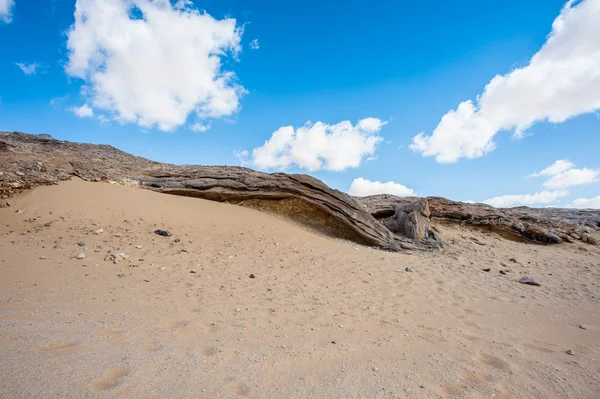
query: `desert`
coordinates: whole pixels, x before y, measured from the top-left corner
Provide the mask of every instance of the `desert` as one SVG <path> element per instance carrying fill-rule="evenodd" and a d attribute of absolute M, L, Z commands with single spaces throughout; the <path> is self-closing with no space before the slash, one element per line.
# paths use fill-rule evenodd
<path fill-rule="evenodd" d="M 219 202 L 186 195 L 168 195 L 133 183 L 133 178 L 111 183 L 99 170 L 110 161 L 97 163 L 95 176 L 65 169 L 55 158 L 77 164 L 76 158 L 58 156 L 63 149 L 75 146 L 82 162 L 89 158 L 80 145 L 37 136 L 4 133 L 2 186 L 9 206 L 0 209 L 1 397 L 195 397 L 338 397 L 595 398 L 599 389 L 600 323 L 599 248 L 589 242 L 600 238 L 589 226 L 597 222 L 598 212 L 586 211 L 588 238 L 551 244 L 506 237 L 491 228 L 432 216 L 429 222 L 444 245 L 434 249 L 403 237 L 401 243 L 410 249 L 369 246 L 337 237 L 273 206 Z M 541 286 L 518 283 L 522 277 L 534 277 Z M 156 235 L 155 230 L 167 230 L 172 236 Z M 15 181 L 30 188 L 15 188 Z"/>
<path fill-rule="evenodd" d="M 231 0 L 0 0 L 0 399 L 600 399 L 600 0 L 489 1 Z"/>

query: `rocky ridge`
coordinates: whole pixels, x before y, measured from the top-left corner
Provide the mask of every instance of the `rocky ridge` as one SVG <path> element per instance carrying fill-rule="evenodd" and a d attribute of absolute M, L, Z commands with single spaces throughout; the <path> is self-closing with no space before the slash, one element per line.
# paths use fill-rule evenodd
<path fill-rule="evenodd" d="M 181 165 L 164 164 L 128 154 L 111 146 L 75 143 L 56 140 L 50 136 L 0 132 L 0 198 L 6 199 L 25 190 L 41 185 L 55 184 L 75 176 L 88 181 L 108 181 L 134 185 L 168 194 L 181 195 L 237 204 L 280 213 L 334 236 L 392 251 L 411 250 L 429 250 L 440 248 L 443 242 L 432 223 L 456 223 L 489 230 L 507 238 L 549 244 L 579 240 L 589 244 L 598 245 L 597 239 L 589 235 L 600 228 L 600 212 L 589 210 L 541 209 L 525 208 L 498 209 L 482 204 L 466 204 L 437 197 L 419 198 L 401 198 L 389 195 L 381 195 L 359 198 L 332 189 L 313 177 L 301 174 L 264 173 L 241 167 Z"/>

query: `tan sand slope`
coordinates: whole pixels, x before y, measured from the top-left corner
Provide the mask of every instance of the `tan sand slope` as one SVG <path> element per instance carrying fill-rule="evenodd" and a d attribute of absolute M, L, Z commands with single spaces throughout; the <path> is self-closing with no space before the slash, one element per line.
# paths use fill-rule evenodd
<path fill-rule="evenodd" d="M 389 253 L 318 235 L 284 219 L 247 208 L 102 183 L 71 181 L 55 186 L 39 187 L 11 200 L 12 207 L 0 210 L 0 398 L 92 397 L 103 398 L 301 398 L 442 398 L 597 398 L 600 387 L 600 257 L 597 247 L 562 244 L 546 247 L 502 240 L 488 233 L 442 225 L 442 236 L 449 244 L 443 252 L 406 254 Z M 534 276 L 542 283 L 540 287 L 518 284 L 519 277 Z M 158 228 L 172 231 L 172 237 L 161 237 L 152 232 Z M 109 260 L 114 253 L 125 253 L 125 259 Z"/>

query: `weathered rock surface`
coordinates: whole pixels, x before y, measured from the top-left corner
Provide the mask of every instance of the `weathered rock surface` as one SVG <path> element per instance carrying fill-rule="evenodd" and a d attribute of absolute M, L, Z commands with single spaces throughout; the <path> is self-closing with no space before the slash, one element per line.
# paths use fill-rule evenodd
<path fill-rule="evenodd" d="M 438 197 L 427 197 L 431 220 L 435 222 L 458 223 L 465 226 L 476 227 L 496 233 L 508 239 L 546 244 L 553 244 L 578 240 L 593 245 L 598 245 L 598 240 L 590 235 L 600 228 L 600 210 L 591 210 L 517 207 L 513 208 L 497 208 L 484 204 L 471 204 L 453 201 Z M 394 217 L 398 206 L 403 206 L 414 204 L 419 198 L 414 197 L 402 198 L 387 194 L 356 198 L 363 206 L 365 210 L 385 224 Z"/>
<path fill-rule="evenodd" d="M 344 193 L 330 188 L 320 181 L 307 175 L 267 174 L 240 167 L 218 166 L 199 166 L 162 164 L 128 154 L 110 146 L 102 145 L 81 144 L 56 140 L 46 135 L 31 135 L 20 133 L 0 133 L 0 171 L 4 172 L 0 179 L 0 197 L 7 198 L 24 190 L 41 185 L 53 184 L 74 176 L 91 181 L 111 181 L 136 185 L 164 193 L 196 197 L 266 209 L 284 214 L 334 236 L 349 239 L 359 243 L 396 251 L 404 249 L 436 249 L 438 244 L 402 237 L 394 234 L 362 208 L 356 200 Z"/>
<path fill-rule="evenodd" d="M 597 246 L 599 241 L 591 235 L 600 228 L 600 211 L 563 209 L 538 209 L 524 207 L 501 209 L 482 204 L 466 204 L 437 197 L 421 198 L 401 198 L 390 195 L 384 195 L 356 198 L 330 188 L 320 181 L 307 175 L 278 173 L 268 174 L 241 167 L 221 166 L 200 166 L 164 164 L 128 154 L 111 146 L 75 143 L 56 140 L 50 136 L 0 132 L 0 198 L 4 199 L 36 186 L 53 184 L 75 176 L 90 181 L 107 181 L 133 185 L 169 194 L 181 195 L 237 204 L 281 213 L 326 233 L 367 245 L 395 251 L 406 249 L 428 250 L 441 247 L 441 241 L 430 222 L 450 222 L 486 229 L 511 239 L 550 244 L 577 240 Z"/>

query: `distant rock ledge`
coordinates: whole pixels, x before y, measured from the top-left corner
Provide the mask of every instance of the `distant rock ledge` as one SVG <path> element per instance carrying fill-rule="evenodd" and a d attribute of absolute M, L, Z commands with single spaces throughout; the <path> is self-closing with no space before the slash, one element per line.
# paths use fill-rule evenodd
<path fill-rule="evenodd" d="M 597 246 L 598 242 L 591 234 L 600 228 L 600 212 L 589 210 L 517 208 L 499 209 L 482 204 L 467 204 L 436 197 L 422 198 L 401 198 L 390 195 L 381 195 L 359 198 L 331 189 L 322 182 L 308 175 L 278 173 L 268 174 L 241 167 L 180 165 L 164 164 L 128 154 L 108 145 L 82 144 L 56 140 L 48 135 L 0 132 L 0 198 L 7 198 L 37 186 L 54 184 L 75 176 L 88 181 L 113 181 L 125 184 L 134 184 L 147 189 L 169 194 L 187 196 L 248 206 L 283 214 L 329 235 L 392 251 L 413 250 L 433 250 L 443 246 L 443 240 L 431 225 L 437 221 L 452 223 L 489 230 L 509 239 L 549 244 L 578 240 Z"/>

